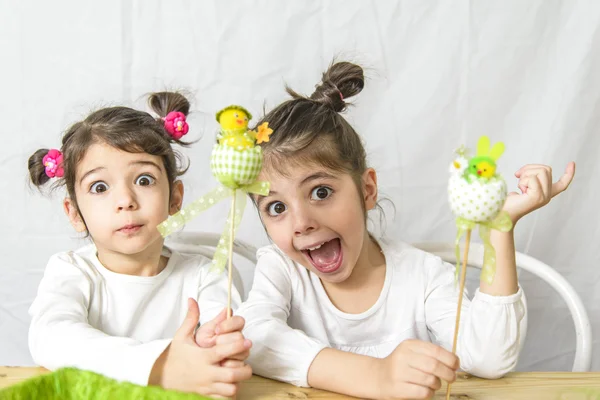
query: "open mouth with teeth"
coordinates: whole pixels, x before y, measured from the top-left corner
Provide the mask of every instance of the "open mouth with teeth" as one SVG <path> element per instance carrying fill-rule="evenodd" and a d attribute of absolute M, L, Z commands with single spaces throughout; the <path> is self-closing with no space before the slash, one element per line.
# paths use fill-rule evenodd
<path fill-rule="evenodd" d="M 321 243 L 312 247 L 303 249 L 302 252 L 314 268 L 323 273 L 332 273 L 338 270 L 342 264 L 343 256 L 340 239 L 335 237 L 334 239 Z"/>

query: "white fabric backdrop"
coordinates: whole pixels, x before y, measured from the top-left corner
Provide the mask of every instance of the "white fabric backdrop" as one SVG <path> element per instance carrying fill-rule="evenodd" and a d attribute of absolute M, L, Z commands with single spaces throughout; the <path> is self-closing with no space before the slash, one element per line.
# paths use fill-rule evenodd
<path fill-rule="evenodd" d="M 499 165 L 511 188 L 517 183 L 511 173 L 525 163 L 548 163 L 560 174 L 570 159 L 578 162 L 577 177 L 568 192 L 517 225 L 516 248 L 553 266 L 576 288 L 587 308 L 595 332 L 600 334 L 600 235 L 598 210 L 600 163 L 597 152 L 600 147 L 600 1 L 349 1 L 143 1 L 1 1 L 0 6 L 0 126 L 2 142 L 0 161 L 2 219 L 0 277 L 0 365 L 31 365 L 27 344 L 28 311 L 49 255 L 82 245 L 61 211 L 62 192 L 47 199 L 26 188 L 26 158 L 39 147 L 56 147 L 65 128 L 99 106 L 122 104 L 144 107 L 143 93 L 165 89 L 186 89 L 192 94 L 191 138 L 205 138 L 187 152 L 193 164 L 185 178 L 187 202 L 215 186 L 207 165 L 216 126 L 213 113 L 230 102 L 245 105 L 257 116 L 284 99 L 283 82 L 304 93 L 309 93 L 334 55 L 355 60 L 368 68 L 369 81 L 348 117 L 366 141 L 371 164 L 378 170 L 382 191 L 398 208 L 394 221 L 388 211 L 388 235 L 410 241 L 452 241 L 456 231 L 446 201 L 447 167 L 454 149 L 463 142 L 472 147 L 481 133 L 506 142 L 507 150 Z M 524 273 L 521 280 L 529 299 L 530 327 L 519 370 L 570 370 L 574 351 L 574 332 L 567 308 L 551 288 Z M 187 226 L 188 230 L 220 232 L 228 208 L 224 203 Z M 258 246 L 268 242 L 250 206 L 238 237 Z M 600 370 L 600 345 L 596 338 L 593 369 Z M 244 271 L 247 285 L 252 270 Z"/>

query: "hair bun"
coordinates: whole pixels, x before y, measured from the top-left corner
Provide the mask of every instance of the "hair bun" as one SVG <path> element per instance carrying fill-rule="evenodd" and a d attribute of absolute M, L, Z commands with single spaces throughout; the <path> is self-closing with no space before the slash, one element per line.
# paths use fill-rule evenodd
<path fill-rule="evenodd" d="M 164 91 L 160 92 L 151 93 L 148 98 L 148 104 L 153 111 L 160 116 L 155 120 L 164 127 L 168 139 L 181 145 L 185 145 L 190 144 L 182 141 L 181 138 L 188 133 L 189 127 L 186 118 L 189 113 L 190 103 L 186 97 L 180 93 Z"/>
<path fill-rule="evenodd" d="M 166 117 L 170 112 L 177 111 L 187 115 L 189 114 L 190 103 L 186 97 L 179 93 L 175 92 L 168 92 L 158 92 L 150 94 L 148 99 L 148 103 L 152 110 L 162 118 Z"/>
<path fill-rule="evenodd" d="M 364 87 L 364 76 L 363 69 L 358 65 L 348 62 L 338 62 L 331 65 L 326 72 L 323 73 L 321 84 L 317 85 L 315 91 L 309 98 L 331 108 L 337 112 L 342 112 L 347 108 L 346 99 L 354 96 L 361 92 Z"/>
<path fill-rule="evenodd" d="M 39 188 L 49 181 L 50 177 L 46 174 L 45 170 L 45 166 L 43 164 L 43 159 L 48 153 L 50 149 L 39 149 L 30 156 L 28 160 L 28 167 L 30 178 L 32 184 Z"/>

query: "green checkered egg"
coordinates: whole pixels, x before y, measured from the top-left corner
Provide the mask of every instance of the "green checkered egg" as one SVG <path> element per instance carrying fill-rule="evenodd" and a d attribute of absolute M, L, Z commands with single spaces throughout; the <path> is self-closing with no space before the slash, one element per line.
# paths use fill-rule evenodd
<path fill-rule="evenodd" d="M 474 178 L 469 181 L 462 175 L 455 174 L 450 177 L 448 188 L 448 192 L 450 207 L 453 213 L 457 216 L 475 222 L 484 222 L 493 220 L 501 210 L 504 204 L 507 194 L 507 188 L 504 180 L 498 176 L 488 179 L 480 179 Z"/>
<path fill-rule="evenodd" d="M 241 186 L 250 184 L 256 181 L 261 170 L 263 158 L 262 153 L 262 148 L 257 146 L 243 150 L 239 150 L 233 147 L 227 145 L 215 144 L 212 151 L 210 164 L 212 173 L 219 182 L 225 186 L 235 190 Z"/>

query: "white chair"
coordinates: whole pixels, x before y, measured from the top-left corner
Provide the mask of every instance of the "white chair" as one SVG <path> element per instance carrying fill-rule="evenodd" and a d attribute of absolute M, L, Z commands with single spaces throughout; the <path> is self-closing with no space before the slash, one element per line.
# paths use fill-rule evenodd
<path fill-rule="evenodd" d="M 566 303 L 572 315 L 576 333 L 576 352 L 572 372 L 585 372 L 591 370 L 592 344 L 592 337 L 591 326 L 586 311 L 580 298 L 569 283 L 562 276 L 549 266 L 536 259 L 519 252 L 516 252 L 516 266 L 541 278 L 559 293 Z M 455 247 L 454 243 L 417 243 L 413 246 L 438 256 L 445 261 L 453 264 L 456 262 Z M 468 265 L 478 268 L 482 267 L 484 248 L 482 244 L 471 242 L 469 249 Z M 461 244 L 461 257 L 464 250 L 463 244 Z"/>
<path fill-rule="evenodd" d="M 214 233 L 186 232 L 178 232 L 167 237 L 165 244 L 174 250 L 184 254 L 203 255 L 211 260 L 221 235 Z M 256 248 L 249 244 L 236 239 L 234 240 L 233 249 L 234 254 L 242 257 L 249 261 L 254 266 L 256 263 Z M 233 282 L 239 290 L 242 300 L 245 300 L 246 296 L 243 289 L 244 287 L 238 268 L 234 264 L 233 275 Z"/>

